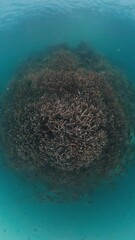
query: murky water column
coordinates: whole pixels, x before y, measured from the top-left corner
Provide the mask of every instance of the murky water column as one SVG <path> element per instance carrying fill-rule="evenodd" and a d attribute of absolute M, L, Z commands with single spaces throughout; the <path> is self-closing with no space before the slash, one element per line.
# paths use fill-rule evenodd
<path fill-rule="evenodd" d="M 125 8 L 119 3 L 110 5 L 101 1 L 95 3 L 89 2 L 51 2 L 11 2 L 6 1 L 1 4 L 0 47 L 0 89 L 1 93 L 0 112 L 0 137 L 1 141 L 0 182 L 0 238 L 7 240 L 18 239 L 22 240 L 43 239 L 51 240 L 64 239 L 82 240 L 97 239 L 133 239 L 135 232 L 134 228 L 135 220 L 134 167 L 135 145 L 134 135 L 135 127 L 135 115 L 134 72 L 133 63 L 135 53 L 134 44 L 134 19 L 128 10 L 125 3 Z"/>

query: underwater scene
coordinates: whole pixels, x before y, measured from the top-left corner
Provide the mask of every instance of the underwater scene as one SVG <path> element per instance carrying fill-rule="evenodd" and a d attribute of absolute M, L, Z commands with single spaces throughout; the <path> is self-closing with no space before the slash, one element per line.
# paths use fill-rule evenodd
<path fill-rule="evenodd" d="M 135 0 L 94 0 L 19 0 L 0 0 L 0 240 L 135 240 L 135 234 L 135 88 Z"/>

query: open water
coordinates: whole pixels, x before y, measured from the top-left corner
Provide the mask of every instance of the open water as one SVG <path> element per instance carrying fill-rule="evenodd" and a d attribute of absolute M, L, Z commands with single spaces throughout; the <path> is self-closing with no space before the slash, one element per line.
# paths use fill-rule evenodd
<path fill-rule="evenodd" d="M 36 53 L 50 45 L 66 42 L 75 47 L 81 41 L 85 41 L 110 60 L 112 64 L 120 68 L 127 76 L 129 81 L 135 84 L 135 0 L 94 0 L 29 0 L 0 0 L 0 92 L 4 91 L 19 65 L 29 56 Z M 19 174 L 4 165 L 4 160 L 1 153 L 0 176 L 0 240 L 135 240 L 135 164 L 130 165 L 124 173 L 108 187 L 104 186 L 100 187 L 90 199 L 66 203 L 45 202 L 35 197 L 33 187 L 29 181 Z"/>

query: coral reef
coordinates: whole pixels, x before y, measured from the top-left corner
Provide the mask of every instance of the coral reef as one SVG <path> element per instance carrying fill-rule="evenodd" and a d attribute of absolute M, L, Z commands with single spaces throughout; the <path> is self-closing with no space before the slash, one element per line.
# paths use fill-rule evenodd
<path fill-rule="evenodd" d="M 103 57 L 97 54 L 85 44 L 81 43 L 76 49 L 61 45 L 51 50 L 47 55 L 41 55 L 41 57 L 30 61 L 20 70 L 9 86 L 3 97 L 1 104 L 1 110 L 2 118 L 0 122 L 0 126 L 2 135 L 1 139 L 1 143 L 10 158 L 13 166 L 19 169 L 24 169 L 35 174 L 37 178 L 46 184 L 48 184 L 50 189 L 60 198 L 64 199 L 70 198 L 74 199 L 85 193 L 89 192 L 98 184 L 114 172 L 122 168 L 125 163 L 125 155 L 130 144 L 130 138 L 131 134 L 134 130 L 134 121 L 132 113 L 135 104 L 133 104 L 134 92 L 126 80 L 114 69 L 110 65 Z"/>

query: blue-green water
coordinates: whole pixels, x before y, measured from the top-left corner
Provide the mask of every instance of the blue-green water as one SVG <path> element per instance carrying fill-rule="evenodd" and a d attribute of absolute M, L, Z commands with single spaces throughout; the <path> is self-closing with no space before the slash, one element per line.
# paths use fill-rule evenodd
<path fill-rule="evenodd" d="M 0 0 L 0 92 L 4 91 L 15 72 L 17 67 L 29 56 L 53 44 L 57 44 L 67 42 L 71 45 L 75 46 L 82 40 L 87 42 L 110 60 L 112 64 L 119 67 L 127 76 L 130 82 L 135 83 L 135 73 L 134 69 L 135 55 L 135 0 L 129 2 L 123 1 L 104 1 L 100 0 L 96 1 L 63 0 L 59 1 L 54 0 L 49 2 L 41 0 L 37 1 L 33 0 L 29 1 L 23 0 L 18 1 Z M 74 202 L 58 204 L 52 202 L 46 203 L 36 198 L 34 186 L 27 180 L 14 171 L 6 167 L 1 162 L 0 175 L 0 240 L 7 240 L 88 240 L 130 240 L 135 239 L 135 190 L 134 186 L 135 180 L 135 165 L 130 166 L 115 182 L 108 187 L 104 186 L 97 190 L 91 199 L 81 200 Z"/>

